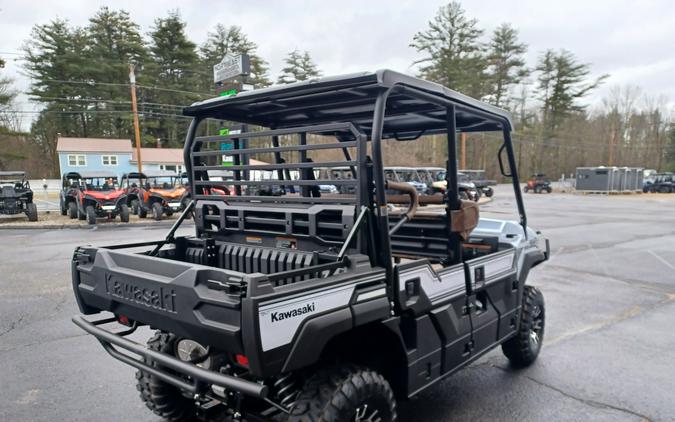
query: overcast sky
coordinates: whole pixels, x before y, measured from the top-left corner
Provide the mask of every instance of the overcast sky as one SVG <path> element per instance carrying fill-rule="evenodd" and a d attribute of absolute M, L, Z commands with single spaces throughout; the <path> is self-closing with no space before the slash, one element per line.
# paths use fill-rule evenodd
<path fill-rule="evenodd" d="M 20 62 L 16 54 L 29 35 L 32 25 L 46 23 L 56 17 L 65 18 L 75 25 L 84 25 L 100 6 L 104 5 L 129 11 L 133 20 L 140 24 L 144 33 L 148 32 L 156 17 L 165 15 L 168 10 L 179 9 L 186 23 L 190 38 L 199 45 L 205 40 L 207 32 L 218 23 L 241 26 L 251 39 L 259 45 L 259 54 L 271 64 L 271 76 L 275 79 L 287 53 L 296 48 L 309 51 L 325 75 L 389 68 L 414 74 L 410 64 L 419 56 L 409 45 L 414 34 L 426 28 L 428 22 L 445 2 L 436 0 L 414 1 L 379 0 L 299 1 L 248 0 L 243 1 L 206 0 L 189 2 L 173 0 L 153 1 L 103 1 L 91 0 L 15 1 L 0 0 L 0 56 L 8 62 L 4 73 L 15 77 L 17 90 L 25 90 L 30 82 L 19 74 Z M 529 44 L 528 61 L 531 66 L 545 48 L 569 49 L 582 61 L 592 64 L 593 75 L 611 74 L 603 88 L 586 100 L 594 106 L 612 85 L 640 85 L 651 96 L 666 95 L 672 105 L 675 98 L 675 8 L 672 1 L 574 0 L 545 1 L 537 0 L 474 0 L 462 2 L 468 16 L 476 18 L 488 34 L 501 23 L 509 22 L 519 29 L 521 40 Z M 26 109 L 32 108 L 23 95 L 17 108 Z"/>

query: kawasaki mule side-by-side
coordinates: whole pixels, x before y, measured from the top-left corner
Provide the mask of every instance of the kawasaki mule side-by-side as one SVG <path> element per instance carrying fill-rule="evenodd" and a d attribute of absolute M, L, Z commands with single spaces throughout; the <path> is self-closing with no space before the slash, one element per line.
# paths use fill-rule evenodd
<path fill-rule="evenodd" d="M 195 419 L 314 421 L 396 421 L 398 401 L 414 396 L 499 346 L 513 366 L 532 365 L 543 347 L 545 312 L 542 292 L 526 283 L 530 269 L 549 259 L 548 241 L 527 225 L 511 139 L 512 122 L 506 112 L 430 82 L 387 70 L 300 82 L 207 100 L 185 108 L 184 114 L 192 117 L 183 152 L 193 200 L 163 240 L 99 247 L 83 246 L 76 249 L 72 261 L 73 288 L 81 313 L 72 320 L 101 343 L 110 355 L 137 369 L 137 389 L 148 407 L 163 418 L 174 421 Z M 497 160 L 504 176 L 512 180 L 519 221 L 480 218 L 478 203 L 459 200 L 455 136 L 462 132 L 498 132 L 504 137 Z M 448 134 L 445 194 L 421 195 L 409 184 L 384 179 L 383 147 L 391 142 L 428 142 L 431 135 Z M 208 120 L 245 123 L 251 130 L 217 137 L 206 132 Z M 317 179 L 315 168 L 346 167 L 352 177 Z M 176 230 L 189 211 L 194 211 L 195 235 L 176 236 Z M 211 180 L 208 172 L 222 169 L 224 155 L 232 157 L 227 170 L 233 172 L 232 180 Z M 144 325 L 156 330 L 145 346 L 128 336 Z M 256 170 L 274 170 L 278 177 L 253 181 L 250 176 Z M 211 195 L 209 189 L 235 186 L 234 196 Z M 351 188 L 322 193 L 320 184 Z M 275 195 L 260 195 L 261 187 L 275 188 Z"/>

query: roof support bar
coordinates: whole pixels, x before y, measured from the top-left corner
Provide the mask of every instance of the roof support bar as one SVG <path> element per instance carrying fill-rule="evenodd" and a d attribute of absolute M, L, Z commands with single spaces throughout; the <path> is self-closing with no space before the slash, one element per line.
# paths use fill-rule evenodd
<path fill-rule="evenodd" d="M 519 179 L 510 131 L 506 128 L 503 132 L 504 140 L 504 144 L 506 148 L 509 167 L 509 172 L 510 172 L 520 219 L 520 223 L 523 228 L 525 237 L 527 238 L 527 219 L 523 202 Z"/>
<path fill-rule="evenodd" d="M 446 176 L 447 190 L 446 188 L 447 200 L 446 210 L 448 225 L 448 244 L 449 264 L 453 265 L 460 262 L 462 257 L 462 246 L 459 234 L 452 231 L 452 211 L 461 209 L 461 202 L 458 195 L 458 174 L 456 144 L 456 135 L 457 131 L 456 120 L 456 107 L 452 104 L 446 108 L 447 141 L 448 151 L 448 155 Z"/>

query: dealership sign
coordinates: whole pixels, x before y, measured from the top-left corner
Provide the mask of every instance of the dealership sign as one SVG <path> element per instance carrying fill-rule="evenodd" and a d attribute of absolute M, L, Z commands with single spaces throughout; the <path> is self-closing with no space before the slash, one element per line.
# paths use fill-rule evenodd
<path fill-rule="evenodd" d="M 221 62 L 213 66 L 214 83 L 217 83 L 245 76 L 250 73 L 250 57 L 246 54 L 238 55 L 236 56 L 227 54 Z"/>

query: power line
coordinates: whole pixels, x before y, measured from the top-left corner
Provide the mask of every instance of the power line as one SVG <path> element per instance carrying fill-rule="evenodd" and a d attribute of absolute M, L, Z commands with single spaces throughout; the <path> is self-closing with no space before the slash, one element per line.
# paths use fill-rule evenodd
<path fill-rule="evenodd" d="M 94 86 L 98 85 L 105 86 L 109 86 L 130 87 L 130 85 L 126 83 L 97 82 L 93 81 L 80 81 L 66 80 L 51 79 L 47 80 L 40 80 L 43 84 L 52 82 L 57 83 Z M 213 97 L 216 94 L 209 93 L 205 93 L 190 91 L 167 88 L 156 87 L 152 86 L 136 84 L 137 87 L 146 89 L 170 92 L 174 92 L 181 93 L 198 95 L 203 96 L 209 96 Z M 31 78 L 31 79 L 35 80 L 35 78 Z"/>
<path fill-rule="evenodd" d="M 71 101 L 76 102 L 105 103 L 118 104 L 131 104 L 131 101 L 115 100 L 110 100 L 91 98 L 78 98 L 52 97 L 46 97 L 40 96 L 39 99 L 30 99 L 30 101 L 37 102 L 62 101 L 67 102 Z M 143 102 L 139 102 L 138 105 L 165 106 L 177 108 L 182 108 L 187 106 L 185 105 L 179 105 L 164 103 Z M 50 100 L 48 101 L 40 101 L 43 99 Z"/>

